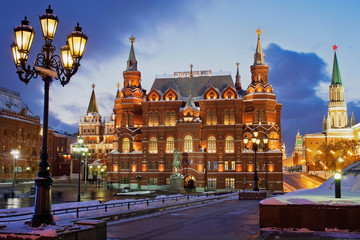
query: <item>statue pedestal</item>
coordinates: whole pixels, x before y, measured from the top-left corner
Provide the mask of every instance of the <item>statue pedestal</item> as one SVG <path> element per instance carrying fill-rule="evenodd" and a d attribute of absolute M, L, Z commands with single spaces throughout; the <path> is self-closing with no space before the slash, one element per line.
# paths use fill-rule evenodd
<path fill-rule="evenodd" d="M 182 174 L 176 175 L 174 175 L 174 174 L 170 176 L 170 192 L 178 193 L 182 193 L 185 192 L 184 187 L 184 176 L 180 175 Z"/>

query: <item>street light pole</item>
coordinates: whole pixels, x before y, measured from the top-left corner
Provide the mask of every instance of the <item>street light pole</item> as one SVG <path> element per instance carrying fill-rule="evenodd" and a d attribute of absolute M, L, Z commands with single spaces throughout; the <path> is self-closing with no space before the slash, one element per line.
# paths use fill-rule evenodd
<path fill-rule="evenodd" d="M 44 82 L 44 109 L 42 145 L 40 157 L 39 171 L 35 179 L 36 191 L 34 213 L 30 223 L 31 226 L 38 227 L 43 224 L 50 225 L 54 225 L 54 220 L 51 209 L 51 187 L 53 180 L 50 175 L 47 150 L 48 132 L 49 102 L 49 90 L 50 84 L 54 79 L 59 80 L 63 87 L 69 82 L 71 77 L 77 72 L 87 40 L 87 36 L 81 32 L 81 29 L 78 24 L 71 33 L 67 37 L 67 44 L 61 48 L 61 57 L 55 54 L 56 49 L 52 44 L 56 31 L 59 19 L 53 12 L 50 5 L 45 14 L 39 17 L 45 42 L 40 52 L 36 57 L 33 67 L 26 65 L 33 40 L 34 40 L 35 32 L 25 17 L 21 24 L 14 29 L 15 37 L 15 42 L 11 45 L 14 61 L 19 79 L 27 85 L 32 78 L 40 76 Z"/>
<path fill-rule="evenodd" d="M 74 144 L 72 148 L 75 153 L 75 156 L 77 153 L 79 163 L 78 176 L 78 190 L 77 201 L 79 202 L 81 201 L 80 194 L 81 173 L 81 158 L 83 154 L 87 155 L 88 150 L 88 146 L 84 144 L 84 141 L 82 137 L 80 136 L 76 144 Z"/>
<path fill-rule="evenodd" d="M 19 151 L 17 150 L 11 150 L 10 154 L 13 155 L 13 173 L 12 190 L 14 193 L 15 183 L 15 174 L 16 160 L 19 154 Z"/>

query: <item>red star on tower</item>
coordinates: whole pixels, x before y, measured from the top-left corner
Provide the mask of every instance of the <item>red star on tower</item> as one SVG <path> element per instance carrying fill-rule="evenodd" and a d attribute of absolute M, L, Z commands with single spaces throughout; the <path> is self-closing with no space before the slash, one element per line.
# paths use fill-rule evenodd
<path fill-rule="evenodd" d="M 333 46 L 333 50 L 336 51 L 338 47 L 338 46 L 334 44 Z"/>

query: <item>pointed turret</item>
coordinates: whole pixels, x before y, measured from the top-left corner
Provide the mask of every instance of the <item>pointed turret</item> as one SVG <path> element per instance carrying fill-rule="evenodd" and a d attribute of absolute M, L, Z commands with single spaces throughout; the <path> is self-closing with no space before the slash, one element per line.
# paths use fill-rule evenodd
<path fill-rule="evenodd" d="M 120 83 L 118 83 L 116 84 L 117 88 L 117 92 L 115 98 L 115 102 L 118 97 L 119 97 L 119 93 Z"/>
<path fill-rule="evenodd" d="M 134 43 L 136 38 L 132 36 L 130 38 L 131 43 L 131 47 L 128 60 L 127 63 L 127 67 L 126 71 L 138 71 L 137 68 L 137 61 L 135 55 L 134 46 L 133 48 L 133 43 Z"/>
<path fill-rule="evenodd" d="M 325 114 L 323 117 L 323 121 L 322 126 L 323 128 L 323 132 L 326 132 L 327 128 L 327 124 Z"/>
<path fill-rule="evenodd" d="M 262 31 L 259 27 L 256 31 L 258 35 L 258 39 L 257 44 L 256 51 L 254 55 L 254 65 L 265 65 L 265 56 L 263 52 L 261 44 L 260 37 Z"/>
<path fill-rule="evenodd" d="M 338 47 L 338 46 L 335 45 L 333 46 L 334 54 L 333 71 L 332 75 L 332 79 L 331 83 L 332 85 L 336 85 L 337 84 L 342 85 L 342 82 L 339 68 L 337 58 L 336 51 Z"/>
<path fill-rule="evenodd" d="M 96 99 L 95 94 L 95 93 L 94 89 L 96 85 L 93 82 L 92 86 L 93 90 L 92 89 L 92 94 L 90 100 L 87 112 L 88 114 L 91 113 L 99 113 Z"/>
<path fill-rule="evenodd" d="M 352 113 L 351 118 L 350 123 L 351 121 L 351 127 L 355 125 L 355 118 L 353 112 Z"/>
<path fill-rule="evenodd" d="M 240 91 L 242 88 L 240 79 L 241 77 L 239 73 L 239 67 L 240 63 L 238 61 L 236 64 L 237 68 L 236 79 L 235 86 L 237 91 Z"/>

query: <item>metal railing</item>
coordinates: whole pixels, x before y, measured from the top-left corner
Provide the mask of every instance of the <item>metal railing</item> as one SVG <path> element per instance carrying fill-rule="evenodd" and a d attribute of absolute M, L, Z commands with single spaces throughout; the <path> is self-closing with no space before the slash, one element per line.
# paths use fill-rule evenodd
<path fill-rule="evenodd" d="M 123 202 L 113 203 L 109 203 L 94 205 L 59 209 L 52 210 L 53 215 L 60 215 L 72 213 L 76 213 L 76 217 L 79 218 L 79 212 L 86 212 L 99 210 L 103 210 L 107 213 L 109 209 L 114 208 L 127 207 L 128 210 L 137 205 L 146 204 L 147 207 L 154 203 L 160 203 L 164 204 L 169 201 L 174 200 L 177 202 L 184 200 L 190 201 L 190 199 L 192 200 L 195 198 L 199 199 L 201 197 L 218 196 L 230 194 L 238 192 L 237 190 L 228 191 L 205 193 L 201 194 L 178 196 L 171 196 L 163 198 L 147 199 L 138 200 L 134 201 Z M 0 216 L 0 222 L 15 222 L 20 221 L 29 220 L 33 214 L 33 212 L 27 212 L 29 213 L 10 214 L 6 216 Z M 24 216 L 24 218 L 20 217 Z"/>

